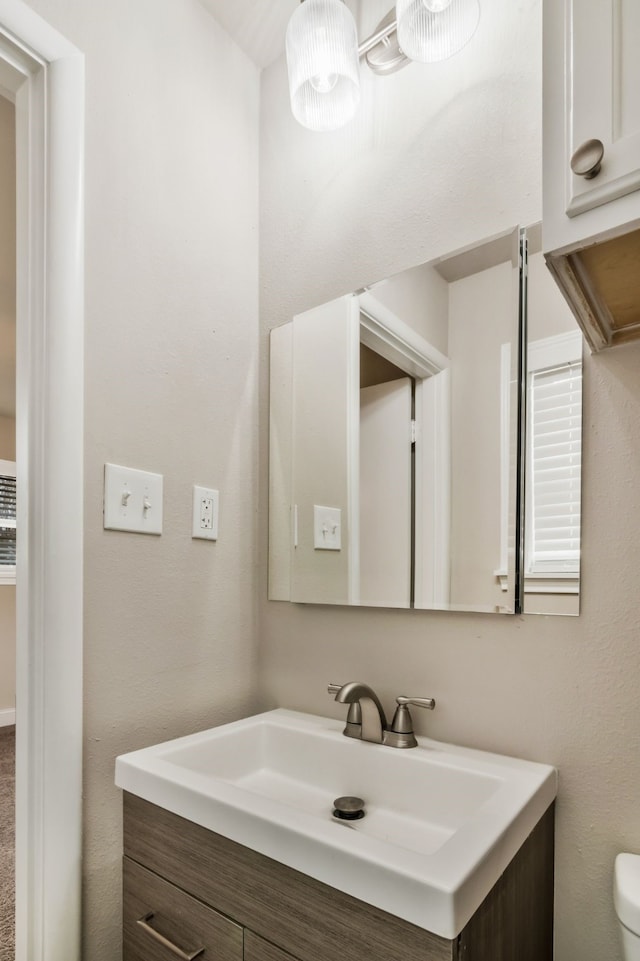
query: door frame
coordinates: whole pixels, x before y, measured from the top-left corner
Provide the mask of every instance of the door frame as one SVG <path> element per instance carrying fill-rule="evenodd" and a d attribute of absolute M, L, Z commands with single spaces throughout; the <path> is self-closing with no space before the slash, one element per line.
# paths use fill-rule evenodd
<path fill-rule="evenodd" d="M 0 87 L 16 106 L 17 194 L 17 239 L 16 454 L 18 497 L 16 703 L 16 961 L 80 961 L 82 765 L 83 387 L 84 268 L 83 251 L 84 56 L 21 0 L 0 0 Z"/>

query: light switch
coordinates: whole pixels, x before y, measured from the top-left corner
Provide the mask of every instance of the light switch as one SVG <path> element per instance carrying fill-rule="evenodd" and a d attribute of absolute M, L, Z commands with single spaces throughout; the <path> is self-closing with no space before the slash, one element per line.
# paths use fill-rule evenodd
<path fill-rule="evenodd" d="M 341 509 L 314 505 L 314 548 L 320 550 L 330 550 L 337 551 L 341 550 Z"/>
<path fill-rule="evenodd" d="M 162 475 L 112 464 L 105 464 L 104 499 L 104 528 L 116 530 L 158 535 L 162 533 L 163 511 L 163 479 Z"/>

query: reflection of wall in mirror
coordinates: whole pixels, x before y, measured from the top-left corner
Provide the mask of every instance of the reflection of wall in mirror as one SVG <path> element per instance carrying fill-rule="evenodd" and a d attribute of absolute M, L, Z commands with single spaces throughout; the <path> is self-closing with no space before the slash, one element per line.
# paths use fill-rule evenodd
<path fill-rule="evenodd" d="M 292 425 L 292 502 L 297 515 L 296 531 L 297 541 L 292 549 L 291 582 L 291 600 L 298 602 L 348 604 L 355 594 L 353 579 L 357 571 L 357 513 L 354 509 L 354 493 L 357 489 L 357 472 L 351 426 L 358 417 L 359 403 L 359 384 L 354 382 L 359 348 L 359 315 L 357 298 L 347 295 L 297 316 L 293 325 Z M 341 550 L 318 550 L 315 544 L 314 509 L 316 505 L 341 510 Z"/>
<path fill-rule="evenodd" d="M 432 265 L 424 264 L 409 269 L 370 287 L 373 296 L 405 323 L 411 327 L 430 344 L 446 356 L 448 352 L 448 284 Z"/>
<path fill-rule="evenodd" d="M 451 364 L 452 428 L 452 465 L 451 606 L 487 608 L 492 603 L 497 610 L 506 602 L 494 572 L 499 565 L 501 517 L 500 484 L 501 444 L 500 427 L 501 378 L 501 345 L 511 340 L 514 323 L 513 268 L 509 261 L 450 283 L 449 291 L 449 356 Z"/>

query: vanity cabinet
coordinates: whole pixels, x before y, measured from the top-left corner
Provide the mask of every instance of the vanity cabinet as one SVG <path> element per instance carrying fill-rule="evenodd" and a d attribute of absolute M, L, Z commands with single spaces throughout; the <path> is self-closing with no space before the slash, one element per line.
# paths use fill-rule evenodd
<path fill-rule="evenodd" d="M 553 807 L 549 808 L 499 880 L 458 937 L 453 940 L 442 938 L 341 892 L 126 792 L 124 798 L 124 961 L 172 961 L 197 957 L 221 961 L 415 961 L 551 961 L 553 954 Z M 175 946 L 172 950 L 161 939 L 165 938 Z"/>
<path fill-rule="evenodd" d="M 640 337 L 640 98 L 640 58 L 636 55 L 640 41 L 640 4 L 635 0 L 544 0 L 543 209 L 543 245 L 547 262 L 580 323 L 590 346 L 596 350 Z M 572 156 L 591 139 L 601 141 L 604 151 L 600 170 L 590 178 L 572 170 Z"/>
<path fill-rule="evenodd" d="M 125 857 L 123 865 L 123 882 L 124 906 L 123 921 L 125 956 L 129 961 L 147 961 L 150 957 L 157 961 L 175 961 L 179 950 L 186 959 L 196 956 L 198 951 L 202 956 L 215 957 L 216 961 L 243 961 L 243 928 L 130 859 Z"/>

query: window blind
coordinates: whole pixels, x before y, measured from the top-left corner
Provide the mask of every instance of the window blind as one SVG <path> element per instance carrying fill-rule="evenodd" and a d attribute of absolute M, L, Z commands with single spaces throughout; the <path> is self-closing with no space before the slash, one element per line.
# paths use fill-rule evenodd
<path fill-rule="evenodd" d="M 531 572 L 570 572 L 579 570 L 580 550 L 582 363 L 574 362 L 551 369 L 535 371 L 531 376 L 530 388 L 531 474 L 530 478 L 532 514 L 531 545 L 529 556 L 529 568 Z"/>
<path fill-rule="evenodd" d="M 16 562 L 16 477 L 0 475 L 0 566 L 14 566 Z"/>

